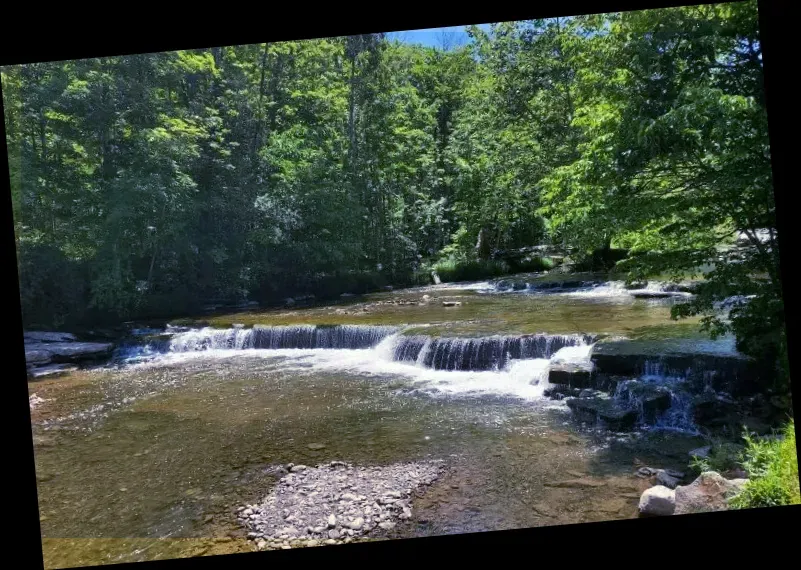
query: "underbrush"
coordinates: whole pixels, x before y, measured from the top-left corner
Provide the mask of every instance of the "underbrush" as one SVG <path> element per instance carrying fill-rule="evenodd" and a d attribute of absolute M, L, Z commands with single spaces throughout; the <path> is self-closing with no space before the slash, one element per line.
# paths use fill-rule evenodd
<path fill-rule="evenodd" d="M 744 436 L 746 447 L 743 457 L 743 467 L 750 477 L 741 493 L 731 499 L 730 506 L 737 509 L 795 504 L 801 504 L 801 496 L 799 489 L 798 465 L 794 421 L 791 420 L 783 430 L 780 437 L 756 439 L 747 434 Z"/>

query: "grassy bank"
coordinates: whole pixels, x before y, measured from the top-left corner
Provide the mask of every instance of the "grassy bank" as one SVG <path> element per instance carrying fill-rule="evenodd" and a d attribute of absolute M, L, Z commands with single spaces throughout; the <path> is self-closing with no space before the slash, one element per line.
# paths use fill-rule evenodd
<path fill-rule="evenodd" d="M 791 420 L 784 428 L 779 438 L 757 440 L 745 435 L 746 447 L 744 454 L 743 466 L 749 477 L 749 481 L 745 486 L 742 492 L 731 500 L 730 506 L 737 509 L 746 508 L 801 504 L 801 494 L 799 490 L 798 464 L 794 421 Z"/>

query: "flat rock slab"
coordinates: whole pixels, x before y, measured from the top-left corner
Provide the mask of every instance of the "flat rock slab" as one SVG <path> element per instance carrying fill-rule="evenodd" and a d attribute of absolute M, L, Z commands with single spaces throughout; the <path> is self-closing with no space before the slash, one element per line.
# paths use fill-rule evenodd
<path fill-rule="evenodd" d="M 69 342 L 60 342 L 58 343 L 38 343 L 26 344 L 26 360 L 30 355 L 36 358 L 41 358 L 42 353 L 49 353 L 51 360 L 76 360 L 84 358 L 90 358 L 104 355 L 111 352 L 113 348 L 113 343 Z M 37 362 L 40 360 L 28 360 L 28 362 Z"/>
<path fill-rule="evenodd" d="M 52 353 L 46 350 L 32 349 L 26 348 L 25 355 L 26 361 L 29 366 L 42 364 L 49 364 L 52 360 Z"/>
<path fill-rule="evenodd" d="M 609 395 L 601 393 L 586 394 L 582 391 L 582 396 L 575 398 L 567 398 L 566 403 L 579 421 L 590 423 L 603 422 L 609 429 L 621 431 L 631 429 L 636 425 L 638 418 L 637 410 L 620 407 Z"/>
<path fill-rule="evenodd" d="M 692 483 L 686 486 L 678 486 L 675 491 L 675 514 L 688 514 L 715 511 L 728 510 L 728 500 L 740 492 L 748 479 L 726 479 L 717 472 L 711 471 L 703 473 Z"/>
<path fill-rule="evenodd" d="M 77 370 L 77 367 L 66 364 L 55 364 L 32 368 L 29 372 L 29 377 L 36 379 L 49 376 L 56 376 L 68 373 Z"/>
<path fill-rule="evenodd" d="M 592 377 L 593 367 L 592 363 L 569 363 L 564 362 L 551 364 L 549 371 L 549 383 L 555 385 L 564 385 L 573 388 L 585 388 L 593 386 Z"/>
<path fill-rule="evenodd" d="M 29 331 L 23 333 L 24 342 L 44 342 L 48 343 L 55 342 L 72 342 L 77 341 L 76 336 L 70 333 L 62 332 Z"/>

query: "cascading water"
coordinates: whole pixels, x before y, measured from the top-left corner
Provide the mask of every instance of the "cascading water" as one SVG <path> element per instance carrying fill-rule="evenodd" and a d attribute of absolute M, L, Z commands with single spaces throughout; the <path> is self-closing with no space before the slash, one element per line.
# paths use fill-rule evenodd
<path fill-rule="evenodd" d="M 311 364 L 312 368 L 344 370 L 358 374 L 398 375 L 411 378 L 423 388 L 448 393 L 480 392 L 513 395 L 529 399 L 539 399 L 548 384 L 548 370 L 552 359 L 559 361 L 588 360 L 595 337 L 588 335 L 547 335 L 495 336 L 479 338 L 443 338 L 418 335 L 407 336 L 397 327 L 348 325 L 332 326 L 299 325 L 295 326 L 257 326 L 252 328 L 169 330 L 162 333 L 161 339 L 142 346 L 130 346 L 121 353 L 123 362 L 134 363 L 150 360 L 161 353 L 180 359 L 205 355 L 231 356 L 240 351 L 259 357 L 286 356 Z"/>
<path fill-rule="evenodd" d="M 677 431 L 694 434 L 699 433 L 693 419 L 692 406 L 692 395 L 686 388 L 686 375 L 666 368 L 663 362 L 654 359 L 644 362 L 643 373 L 637 378 L 624 381 L 617 384 L 613 397 L 623 406 L 638 410 L 639 424 L 654 429 Z"/>
<path fill-rule="evenodd" d="M 548 359 L 562 348 L 590 344 L 594 339 L 587 335 L 550 335 L 541 334 L 521 336 L 499 336 L 476 338 L 433 338 L 421 336 L 398 337 L 394 347 L 393 360 L 413 362 L 423 366 L 439 370 L 481 371 L 486 370 L 502 370 L 512 360 L 537 359 Z"/>

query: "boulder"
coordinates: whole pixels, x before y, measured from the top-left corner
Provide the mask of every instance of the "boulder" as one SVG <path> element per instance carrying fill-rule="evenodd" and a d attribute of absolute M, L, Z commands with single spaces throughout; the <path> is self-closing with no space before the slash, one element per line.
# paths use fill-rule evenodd
<path fill-rule="evenodd" d="M 724 395 L 716 393 L 704 393 L 693 398 L 693 414 L 695 422 L 701 426 L 714 427 L 729 424 L 732 416 L 737 414 L 737 405 L 734 400 Z"/>
<path fill-rule="evenodd" d="M 52 358 L 52 354 L 46 350 L 42 349 L 31 349 L 26 346 L 25 355 L 28 366 L 47 364 L 51 362 Z"/>
<path fill-rule="evenodd" d="M 639 406 L 642 412 L 644 421 L 649 422 L 653 422 L 660 413 L 670 408 L 672 400 L 671 392 L 666 388 L 657 384 L 634 380 L 630 380 L 619 384 L 617 392 L 619 397 Z"/>
<path fill-rule="evenodd" d="M 76 336 L 70 333 L 60 332 L 28 331 L 23 334 L 24 341 L 33 343 L 38 342 L 46 343 L 59 342 L 72 342 L 77 340 Z"/>
<path fill-rule="evenodd" d="M 528 284 L 525 282 L 517 281 L 512 284 L 512 289 L 516 291 L 524 290 L 528 288 Z"/>
<path fill-rule="evenodd" d="M 502 280 L 496 283 L 496 288 L 499 290 L 507 290 L 512 288 L 512 284 L 510 281 L 506 280 Z"/>
<path fill-rule="evenodd" d="M 680 478 L 674 476 L 670 474 L 665 470 L 659 470 L 657 473 L 656 480 L 657 484 L 665 487 L 670 489 L 674 489 L 678 486 L 680 482 Z"/>
<path fill-rule="evenodd" d="M 717 472 L 710 471 L 702 473 L 692 484 L 685 486 L 678 486 L 675 491 L 675 514 L 686 514 L 724 510 L 728 510 L 728 500 L 740 492 L 748 479 L 726 479 Z"/>
<path fill-rule="evenodd" d="M 550 366 L 548 379 L 550 384 L 563 385 L 573 388 L 587 388 L 593 386 L 592 377 L 592 367 L 590 363 L 586 365 L 575 363 L 555 363 Z"/>
<path fill-rule="evenodd" d="M 568 406 L 579 421 L 593 424 L 601 422 L 613 431 L 624 431 L 632 428 L 636 425 L 638 417 L 637 411 L 620 405 L 607 394 L 599 391 L 591 390 L 583 390 L 578 398 L 570 398 L 566 400 Z"/>
<path fill-rule="evenodd" d="M 59 362 L 66 362 L 79 360 L 96 358 L 110 355 L 114 345 L 110 343 L 68 342 L 61 342 L 57 343 L 37 343 L 26 345 L 26 360 L 32 352 L 41 357 L 41 352 L 45 352 L 50 354 L 50 359 Z"/>
<path fill-rule="evenodd" d="M 657 485 L 648 489 L 641 495 L 638 508 L 640 514 L 644 516 L 668 516 L 674 514 L 676 505 L 676 492 L 673 490 L 661 485 Z"/>

